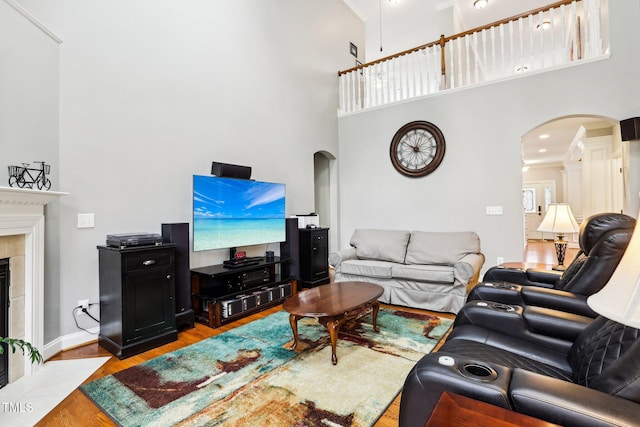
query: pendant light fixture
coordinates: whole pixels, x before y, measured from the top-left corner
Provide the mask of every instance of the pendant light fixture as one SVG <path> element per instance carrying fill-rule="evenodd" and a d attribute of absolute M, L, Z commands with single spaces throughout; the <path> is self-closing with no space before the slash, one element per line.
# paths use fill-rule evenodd
<path fill-rule="evenodd" d="M 379 0 L 379 27 L 380 47 L 380 52 L 384 51 L 383 50 L 382 43 L 382 0 Z"/>

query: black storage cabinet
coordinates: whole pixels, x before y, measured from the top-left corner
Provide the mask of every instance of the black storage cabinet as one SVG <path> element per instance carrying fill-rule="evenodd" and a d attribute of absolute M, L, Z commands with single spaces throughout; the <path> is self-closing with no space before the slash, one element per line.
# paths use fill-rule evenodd
<path fill-rule="evenodd" d="M 312 287 L 329 283 L 328 246 L 328 228 L 303 228 L 299 230 L 299 260 L 301 287 Z"/>
<path fill-rule="evenodd" d="M 175 244 L 163 244 L 156 246 L 145 246 L 126 248 L 99 246 L 100 323 L 99 344 L 121 359 L 128 357 L 176 340 L 177 336 L 175 313 Z"/>

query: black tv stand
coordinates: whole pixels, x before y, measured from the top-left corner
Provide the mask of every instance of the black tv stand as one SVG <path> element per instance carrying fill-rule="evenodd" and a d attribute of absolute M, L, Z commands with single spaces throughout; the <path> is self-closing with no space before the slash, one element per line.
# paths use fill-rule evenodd
<path fill-rule="evenodd" d="M 289 258 L 275 257 L 267 261 L 265 257 L 252 257 L 243 262 L 230 268 L 226 263 L 191 269 L 192 303 L 196 321 L 215 328 L 248 315 L 282 303 L 285 299 L 297 292 L 297 282 L 289 277 L 281 277 L 281 265 L 291 262 Z"/>

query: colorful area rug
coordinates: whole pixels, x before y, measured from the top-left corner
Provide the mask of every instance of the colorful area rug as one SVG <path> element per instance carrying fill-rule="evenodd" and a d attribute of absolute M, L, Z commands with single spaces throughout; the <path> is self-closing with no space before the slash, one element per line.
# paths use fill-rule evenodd
<path fill-rule="evenodd" d="M 299 342 L 295 351 L 287 350 L 292 338 L 287 312 L 282 311 L 82 386 L 81 390 L 118 424 L 124 426 L 222 426 L 368 426 L 373 424 L 399 392 L 409 371 L 424 354 L 429 353 L 450 327 L 453 320 L 381 308 L 378 317 L 379 334 L 373 330 L 369 313 L 342 325 L 337 348 L 338 365 L 331 365 L 331 348 L 327 331 L 316 319 L 302 319 L 298 322 Z"/>

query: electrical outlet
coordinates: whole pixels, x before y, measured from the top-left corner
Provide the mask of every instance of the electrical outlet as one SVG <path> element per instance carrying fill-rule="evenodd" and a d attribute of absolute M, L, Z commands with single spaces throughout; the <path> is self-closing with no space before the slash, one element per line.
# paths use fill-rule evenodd
<path fill-rule="evenodd" d="M 504 263 L 504 257 L 499 256 L 498 258 L 497 256 L 497 265 L 500 265 Z"/>
<path fill-rule="evenodd" d="M 78 307 L 80 307 L 82 309 L 88 309 L 89 305 L 89 300 L 87 299 L 83 299 L 85 300 L 78 300 Z"/>

